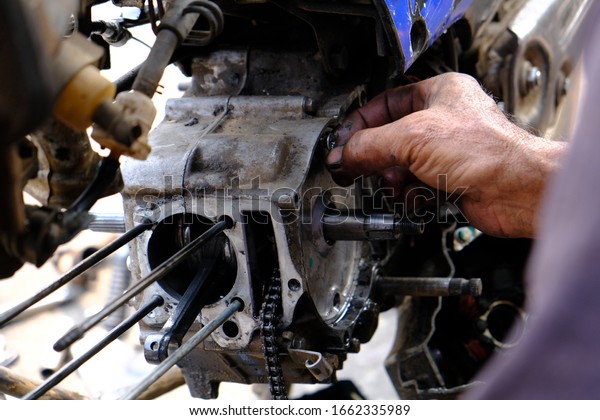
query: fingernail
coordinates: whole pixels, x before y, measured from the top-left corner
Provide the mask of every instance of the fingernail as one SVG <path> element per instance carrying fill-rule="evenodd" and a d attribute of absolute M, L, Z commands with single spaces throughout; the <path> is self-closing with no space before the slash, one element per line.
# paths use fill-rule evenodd
<path fill-rule="evenodd" d="M 337 147 L 333 148 L 329 153 L 327 157 L 327 166 L 331 169 L 339 169 L 342 165 L 343 149 L 342 145 Z"/>
<path fill-rule="evenodd" d="M 337 145 L 344 145 L 348 140 L 350 136 L 349 135 L 352 131 L 352 123 L 348 121 L 345 121 L 333 131 L 334 138 Z"/>

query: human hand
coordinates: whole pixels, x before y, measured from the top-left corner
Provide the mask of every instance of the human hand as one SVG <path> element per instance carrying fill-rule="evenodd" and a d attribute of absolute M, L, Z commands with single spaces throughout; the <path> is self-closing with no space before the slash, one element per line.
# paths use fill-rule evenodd
<path fill-rule="evenodd" d="M 386 91 L 347 117 L 335 133 L 336 147 L 328 154 L 327 165 L 337 183 L 347 185 L 358 176 L 380 175 L 386 186 L 403 189 L 408 171 L 426 185 L 450 193 L 459 189 L 464 191 L 458 202 L 460 209 L 472 225 L 491 235 L 507 237 L 534 237 L 536 216 L 547 178 L 557 167 L 566 145 L 534 136 L 509 121 L 493 100 L 481 88 L 475 79 L 459 73 L 449 73 L 420 82 Z M 440 174 L 445 180 L 444 185 L 439 185 Z"/>

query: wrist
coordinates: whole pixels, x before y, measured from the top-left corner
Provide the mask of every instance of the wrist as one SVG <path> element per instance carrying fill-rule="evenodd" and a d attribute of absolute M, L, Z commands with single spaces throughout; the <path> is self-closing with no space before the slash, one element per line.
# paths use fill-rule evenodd
<path fill-rule="evenodd" d="M 506 197 L 511 204 L 512 210 L 510 220 L 511 229 L 510 236 L 532 238 L 536 236 L 537 220 L 543 197 L 548 181 L 559 168 L 563 156 L 567 147 L 567 143 L 548 140 L 526 133 L 528 135 L 522 137 L 518 144 L 513 155 L 513 163 L 511 173 L 512 180 L 510 183 L 513 187 L 506 192 L 513 197 Z"/>

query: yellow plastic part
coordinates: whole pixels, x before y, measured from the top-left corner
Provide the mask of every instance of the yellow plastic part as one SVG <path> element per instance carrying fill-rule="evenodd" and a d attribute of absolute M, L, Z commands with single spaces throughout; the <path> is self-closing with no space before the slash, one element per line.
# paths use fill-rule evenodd
<path fill-rule="evenodd" d="M 116 93 L 116 86 L 111 82 L 102 76 L 97 68 L 93 65 L 89 65 L 84 67 L 77 73 L 71 79 L 60 93 L 54 107 L 54 116 L 60 121 L 74 130 L 83 131 L 92 125 L 92 118 L 98 107 L 105 99 L 113 100 Z"/>

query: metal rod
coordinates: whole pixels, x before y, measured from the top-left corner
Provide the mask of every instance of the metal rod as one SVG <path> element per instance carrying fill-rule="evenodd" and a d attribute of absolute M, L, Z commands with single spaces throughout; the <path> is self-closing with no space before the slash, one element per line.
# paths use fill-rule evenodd
<path fill-rule="evenodd" d="M 9 325 L 16 322 L 20 322 L 28 318 L 51 310 L 74 301 L 84 293 L 84 286 L 70 284 L 59 293 L 55 293 L 50 297 L 43 299 L 39 302 L 29 307 L 18 315 L 5 323 L 4 326 Z M 0 313 L 6 311 L 16 305 L 18 303 L 11 302 L 0 306 Z"/>
<path fill-rule="evenodd" d="M 338 211 L 334 214 L 324 214 L 322 218 L 322 225 L 323 233 L 326 239 L 332 241 L 366 241 L 393 240 L 398 238 L 402 234 L 418 235 L 424 233 L 424 223 L 421 221 L 414 221 L 407 218 L 403 219 L 398 218 L 394 213 L 365 213 L 360 209 L 354 209 L 352 210 L 343 210 Z"/>
<path fill-rule="evenodd" d="M 478 296 L 482 294 L 482 284 L 481 279 L 477 278 L 467 279 L 463 278 L 441 277 L 389 277 L 378 277 L 376 283 L 385 293 L 401 296 L 414 296 L 427 297 L 450 296 L 463 296 L 467 295 Z"/>
<path fill-rule="evenodd" d="M 81 323 L 70 330 L 57 341 L 52 348 L 57 351 L 61 351 L 82 337 L 90 329 L 142 291 L 155 282 L 167 274 L 191 255 L 201 246 L 206 242 L 233 225 L 233 221 L 228 217 L 213 226 L 200 236 L 181 249 L 171 257 L 162 263 L 147 276 L 135 284 L 118 298 L 97 313 L 87 318 Z"/>
<path fill-rule="evenodd" d="M 116 233 L 122 233 L 126 231 L 125 224 L 125 219 L 123 214 L 115 213 L 98 213 L 90 212 L 90 215 L 95 218 L 89 224 L 87 228 L 90 230 L 97 232 Z"/>
<path fill-rule="evenodd" d="M 162 376 L 202 342 L 214 331 L 225 322 L 237 311 L 242 308 L 243 304 L 240 299 L 234 299 L 228 307 L 221 313 L 207 324 L 180 347 L 169 357 L 164 361 L 149 375 L 120 399 L 123 400 L 131 400 L 135 399 L 139 396 L 151 385 Z"/>
<path fill-rule="evenodd" d="M 10 396 L 20 398 L 38 386 L 39 383 L 4 367 L 0 366 L 0 392 Z M 84 400 L 89 398 L 72 391 L 63 389 L 57 387 L 49 391 L 42 399 L 55 400 Z"/>
<path fill-rule="evenodd" d="M 43 395 L 58 384 L 82 365 L 111 343 L 136 324 L 154 309 L 160 306 L 164 303 L 164 298 L 159 295 L 155 295 L 146 304 L 108 333 L 109 334 L 80 357 L 72 361 L 56 372 L 40 385 L 22 398 L 25 400 L 32 400 L 37 399 Z"/>
<path fill-rule="evenodd" d="M 104 259 L 154 225 L 151 221 L 145 220 L 139 225 L 133 228 L 110 243 L 83 260 L 57 280 L 33 296 L 23 301 L 0 315 L 0 328 L 30 307 L 80 275 L 90 268 Z"/>

